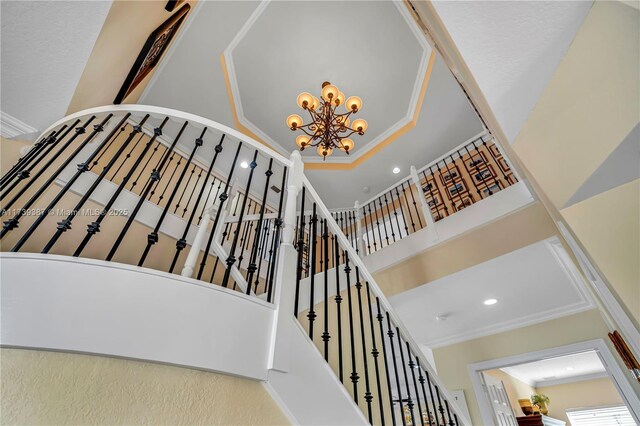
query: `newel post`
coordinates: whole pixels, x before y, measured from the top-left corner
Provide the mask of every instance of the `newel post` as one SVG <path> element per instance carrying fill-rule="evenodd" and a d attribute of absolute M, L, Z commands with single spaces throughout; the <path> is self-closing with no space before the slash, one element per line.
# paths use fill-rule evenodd
<path fill-rule="evenodd" d="M 431 208 L 428 203 L 425 196 L 421 183 L 421 181 L 417 173 L 415 166 L 411 165 L 410 170 L 411 178 L 418 192 L 418 197 L 420 201 L 422 212 L 425 219 L 427 225 L 426 227 L 428 231 L 432 237 L 437 239 L 436 227 L 435 226 L 435 221 L 433 217 Z"/>
<path fill-rule="evenodd" d="M 274 302 L 276 307 L 271 338 L 271 357 L 269 361 L 269 369 L 285 372 L 289 371 L 290 347 L 290 341 L 295 319 L 294 314 L 296 278 L 297 274 L 297 252 L 293 243 L 295 236 L 297 217 L 297 197 L 303 186 L 304 170 L 304 164 L 298 151 L 293 151 L 290 157 L 291 165 L 287 179 L 286 192 L 286 201 L 283 222 L 282 238 L 277 263 L 276 282 Z"/>

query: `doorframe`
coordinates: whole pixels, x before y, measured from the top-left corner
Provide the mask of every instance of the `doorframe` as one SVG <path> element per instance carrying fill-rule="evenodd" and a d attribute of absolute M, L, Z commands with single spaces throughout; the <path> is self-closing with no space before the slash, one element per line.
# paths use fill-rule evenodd
<path fill-rule="evenodd" d="M 589 351 L 595 351 L 605 367 L 606 371 L 630 412 L 636 423 L 640 424 L 640 399 L 633 389 L 615 358 L 603 339 L 595 339 L 588 341 L 552 348 L 496 359 L 471 364 L 467 366 L 482 418 L 484 424 L 488 425 L 495 424 L 493 412 L 486 393 L 483 388 L 480 374 L 484 371 L 506 367 L 560 356 Z"/>

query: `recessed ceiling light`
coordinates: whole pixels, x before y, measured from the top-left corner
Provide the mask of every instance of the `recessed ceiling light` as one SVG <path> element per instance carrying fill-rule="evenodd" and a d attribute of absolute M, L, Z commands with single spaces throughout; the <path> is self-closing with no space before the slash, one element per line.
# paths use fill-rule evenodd
<path fill-rule="evenodd" d="M 498 301 L 497 299 L 493 298 L 492 298 L 484 301 L 483 303 L 488 306 L 496 304 Z"/>
<path fill-rule="evenodd" d="M 244 162 L 241 162 L 240 166 L 243 168 L 246 168 L 244 169 L 248 168 L 249 165 L 248 164 L 246 161 L 242 161 Z"/>
<path fill-rule="evenodd" d="M 567 367 L 566 370 L 568 371 L 572 371 L 575 369 L 572 367 Z"/>
<path fill-rule="evenodd" d="M 400 168 L 398 167 L 394 167 L 392 171 L 394 174 L 398 174 L 400 172 Z"/>

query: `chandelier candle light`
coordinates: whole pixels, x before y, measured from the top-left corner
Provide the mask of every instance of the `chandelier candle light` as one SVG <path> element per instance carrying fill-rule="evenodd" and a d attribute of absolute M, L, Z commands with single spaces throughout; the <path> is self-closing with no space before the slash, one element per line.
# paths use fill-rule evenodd
<path fill-rule="evenodd" d="M 349 137 L 355 133 L 363 136 L 369 124 L 363 119 L 357 119 L 351 122 L 349 117 L 359 111 L 362 106 L 362 100 L 356 96 L 351 96 L 345 100 L 345 95 L 335 86 L 326 81 L 322 85 L 321 100 L 306 91 L 297 96 L 297 104 L 311 115 L 311 123 L 304 125 L 302 118 L 296 114 L 290 115 L 286 121 L 287 126 L 293 131 L 299 130 L 306 134 L 297 136 L 296 143 L 302 151 L 309 146 L 317 148 L 318 155 L 322 155 L 323 159 L 332 154 L 333 149 L 337 148 L 348 154 L 354 148 L 355 144 Z M 337 110 L 340 105 L 345 105 L 346 112 L 340 114 Z"/>

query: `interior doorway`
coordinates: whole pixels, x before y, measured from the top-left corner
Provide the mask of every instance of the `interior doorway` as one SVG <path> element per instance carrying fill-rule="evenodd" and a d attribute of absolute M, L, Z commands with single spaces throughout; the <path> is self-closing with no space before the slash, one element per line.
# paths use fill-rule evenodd
<path fill-rule="evenodd" d="M 621 369 L 603 340 L 599 339 L 586 342 L 469 365 L 469 369 L 484 425 L 513 426 L 529 424 L 589 426 L 606 424 L 631 426 L 640 424 L 640 401 L 627 381 Z"/>

